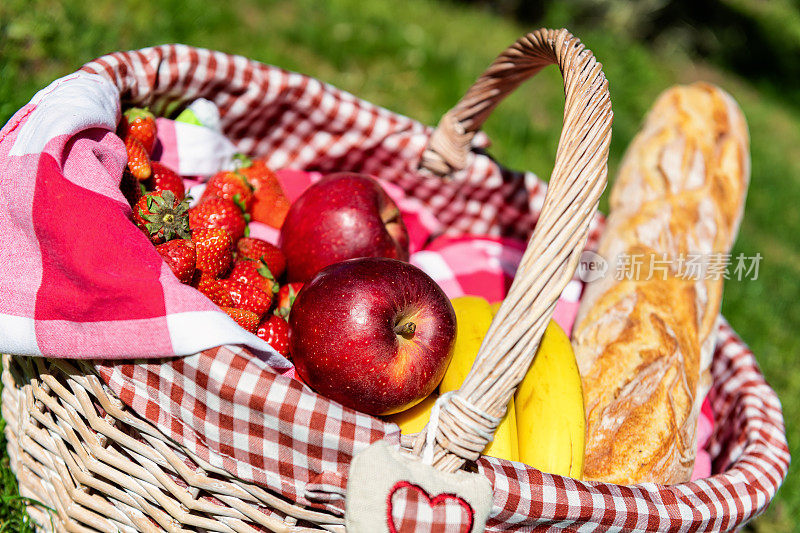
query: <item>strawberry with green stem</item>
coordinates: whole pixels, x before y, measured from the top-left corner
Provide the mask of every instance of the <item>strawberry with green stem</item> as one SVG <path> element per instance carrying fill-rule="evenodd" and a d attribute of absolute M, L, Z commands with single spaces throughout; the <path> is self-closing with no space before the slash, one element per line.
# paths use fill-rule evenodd
<path fill-rule="evenodd" d="M 191 237 L 187 200 L 180 201 L 172 192 L 167 190 L 145 194 L 137 202 L 133 209 L 133 220 L 149 237 L 155 245 L 175 238 L 187 238 Z"/>
<path fill-rule="evenodd" d="M 211 177 L 208 181 L 201 197 L 201 202 L 214 197 L 224 198 L 232 201 L 238 205 L 244 212 L 249 212 L 253 199 L 253 192 L 252 188 L 243 175 L 237 171 L 221 171 Z"/>
<path fill-rule="evenodd" d="M 263 240 L 251 237 L 245 237 L 236 242 L 237 254 L 237 260 L 246 259 L 256 261 L 260 260 L 264 262 L 276 279 L 280 278 L 284 273 L 286 266 L 286 259 L 282 251 L 276 246 Z"/>
<path fill-rule="evenodd" d="M 261 159 L 251 159 L 241 154 L 237 154 L 236 158 L 239 165 L 237 171 L 245 177 L 253 190 L 253 200 L 249 211 L 253 219 L 279 229 L 283 223 L 291 204 L 285 194 L 275 173 L 267 166 L 265 161 Z"/>
<path fill-rule="evenodd" d="M 279 286 L 271 270 L 265 262 L 260 259 L 256 261 L 248 259 L 239 259 L 235 263 L 227 279 L 254 286 L 272 296 L 278 293 Z"/>
<path fill-rule="evenodd" d="M 133 138 L 139 141 L 148 155 L 152 154 L 156 142 L 157 130 L 155 116 L 146 108 L 130 108 L 124 112 L 119 128 L 120 136 L 124 139 Z"/>
<path fill-rule="evenodd" d="M 297 295 L 304 284 L 303 282 L 292 282 L 281 287 L 278 293 L 277 307 L 274 312 L 275 315 L 287 321 L 288 321 L 291 309 L 293 305 Z"/>

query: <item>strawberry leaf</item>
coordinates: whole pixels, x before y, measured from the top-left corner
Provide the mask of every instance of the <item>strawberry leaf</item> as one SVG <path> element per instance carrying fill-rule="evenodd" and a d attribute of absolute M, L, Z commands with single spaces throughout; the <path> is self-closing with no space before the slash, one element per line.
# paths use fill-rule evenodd
<path fill-rule="evenodd" d="M 240 153 L 236 153 L 233 157 L 234 164 L 237 170 L 240 168 L 246 168 L 252 166 L 252 161 L 247 155 Z"/>
<path fill-rule="evenodd" d="M 241 180 L 242 184 L 246 186 L 248 190 L 253 191 L 254 189 L 252 185 L 250 183 L 245 175 L 238 171 L 238 169 L 234 170 L 234 174 Z"/>
<path fill-rule="evenodd" d="M 143 119 L 153 119 L 155 118 L 152 112 L 150 112 L 149 107 L 141 108 L 129 108 L 123 113 L 130 123 Z"/>
<path fill-rule="evenodd" d="M 235 193 L 232 199 L 232 200 L 240 209 L 245 216 L 245 219 L 248 215 L 246 213 L 246 206 L 239 193 Z"/>
<path fill-rule="evenodd" d="M 176 216 L 182 215 L 186 213 L 189 209 L 189 203 L 188 199 L 185 199 L 179 203 L 175 208 L 175 212 Z"/>
<path fill-rule="evenodd" d="M 150 213 L 145 213 L 141 208 L 139 214 L 146 222 L 145 227 L 151 236 L 162 235 L 168 240 L 177 236 L 188 239 L 191 235 L 188 213 L 188 201 L 184 200 L 177 205 L 173 202 L 177 199 L 171 191 L 164 191 L 160 194 L 151 194 L 146 196 L 147 207 Z"/>
<path fill-rule="evenodd" d="M 262 265 L 257 268 L 257 272 L 263 277 L 272 281 L 276 281 L 271 271 L 264 260 L 262 255 L 262 257 L 259 261 Z"/>

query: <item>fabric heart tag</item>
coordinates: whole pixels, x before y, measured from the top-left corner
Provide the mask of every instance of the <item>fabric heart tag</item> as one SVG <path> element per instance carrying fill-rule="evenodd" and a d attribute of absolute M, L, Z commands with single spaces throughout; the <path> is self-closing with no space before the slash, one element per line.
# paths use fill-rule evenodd
<path fill-rule="evenodd" d="M 351 463 L 347 487 L 345 520 L 348 533 L 470 533 L 483 531 L 492 505 L 492 489 L 489 480 L 485 476 L 460 471 L 453 473 L 444 473 L 402 453 L 399 448 L 384 441 L 378 441 L 356 455 Z"/>

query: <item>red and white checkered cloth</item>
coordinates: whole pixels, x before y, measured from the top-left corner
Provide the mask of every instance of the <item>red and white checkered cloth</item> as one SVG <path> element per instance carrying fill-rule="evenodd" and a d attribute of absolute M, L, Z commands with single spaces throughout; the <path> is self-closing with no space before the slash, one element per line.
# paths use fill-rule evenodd
<path fill-rule="evenodd" d="M 0 130 L 0 261 L 0 294 L 0 349 L 8 353 L 80 358 L 152 357 L 174 354 L 183 355 L 225 344 L 242 344 L 250 347 L 279 368 L 287 368 L 289 363 L 263 341 L 243 329 L 198 291 L 179 282 L 143 233 L 130 222 L 130 208 L 118 187 L 127 155 L 122 140 L 113 133 L 120 118 L 119 92 L 106 78 L 81 72 L 59 79 L 40 92 Z"/>
<path fill-rule="evenodd" d="M 387 524 L 389 533 L 463 533 L 472 531 L 474 523 L 474 509 L 465 501 L 455 494 L 445 493 L 431 496 L 421 487 L 409 482 L 398 482 L 388 497 Z"/>
<path fill-rule="evenodd" d="M 544 473 L 518 464 L 487 457 L 480 458 L 479 469 L 493 481 L 495 509 L 486 530 L 512 530 L 529 531 L 531 527 L 575 530 L 581 528 L 605 531 L 722 531 L 735 529 L 764 510 L 786 474 L 789 460 L 779 400 L 760 374 L 754 356 L 725 321 L 721 321 L 712 371 L 715 380 L 711 395 L 711 403 L 718 422 L 710 447 L 715 475 L 688 483 L 666 486 L 647 483 L 631 486 L 584 482 Z"/>
<path fill-rule="evenodd" d="M 525 241 L 535 224 L 545 188 L 533 175 L 507 171 L 478 150 L 471 154 L 466 168 L 447 182 L 421 175 L 416 168 L 432 129 L 309 78 L 234 56 L 176 45 L 106 55 L 41 92 L 0 131 L 0 238 L 8 239 L 0 254 L 0 289 L 15 296 L 0 301 L 0 351 L 105 359 L 96 366 L 109 387 L 140 414 L 201 458 L 243 479 L 259 483 L 299 503 L 342 513 L 345 481 L 351 457 L 377 438 L 399 443 L 397 427 L 347 409 L 317 395 L 282 373 L 287 363 L 270 349 L 234 327 L 193 289 L 174 283 L 146 239 L 127 220 L 128 206 L 116 188 L 125 161 L 122 144 L 113 134 L 122 103 L 149 106 L 156 112 L 178 108 L 198 98 L 210 99 L 221 109 L 221 128 L 236 150 L 263 157 L 275 168 L 289 167 L 322 172 L 345 170 L 372 173 L 432 213 L 449 236 L 470 234 Z M 764 510 L 787 474 L 789 455 L 778 398 L 763 380 L 752 354 L 726 324 L 722 324 L 713 367 L 714 386 L 709 397 L 717 420 L 709 445 L 715 476 L 696 482 L 668 487 L 645 484 L 631 487 L 577 481 L 541 473 L 524 465 L 490 458 L 481 459 L 478 466 L 494 484 L 495 503 L 489 530 L 548 528 L 684 530 L 733 528 Z M 123 356 L 149 357 L 170 354 L 193 354 L 178 359 L 113 360 Z M 467 286 L 479 279 L 474 272 L 453 272 Z M 440 258 L 460 245 L 455 239 L 439 250 Z M 589 238 L 593 244 L 602 226 L 599 218 Z M 502 270 L 509 264 L 501 253 L 497 260 Z M 437 240 L 422 252 L 436 252 Z"/>

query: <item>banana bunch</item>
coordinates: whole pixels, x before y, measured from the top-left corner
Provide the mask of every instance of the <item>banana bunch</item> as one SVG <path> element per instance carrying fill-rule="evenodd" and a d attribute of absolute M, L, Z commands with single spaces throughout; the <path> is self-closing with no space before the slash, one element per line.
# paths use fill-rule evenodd
<path fill-rule="evenodd" d="M 451 300 L 456 314 L 457 331 L 452 360 L 439 387 L 440 393 L 456 390 L 460 387 L 469 372 L 493 318 L 493 312 L 488 302 L 481 297 L 465 296 Z M 488 444 L 483 453 L 490 456 L 515 461 L 519 461 L 516 413 L 513 397 L 508 405 L 506 413 L 495 432 L 494 439 Z"/>
<path fill-rule="evenodd" d="M 581 381 L 575 357 L 568 337 L 556 322 L 551 321 L 547 327 L 534 360 L 524 379 L 520 384 L 515 395 L 517 412 L 520 461 L 545 472 L 581 479 L 583 472 L 585 444 L 585 416 Z"/>
<path fill-rule="evenodd" d="M 505 416 L 496 430 L 494 439 L 484 450 L 485 455 L 522 462 L 546 472 L 578 478 L 582 477 L 585 436 L 585 420 L 580 377 L 568 337 L 555 322 L 551 321 L 546 330 L 534 361 L 510 402 Z M 480 297 L 465 296 L 451 300 L 456 313 L 457 329 L 453 358 L 439 387 L 440 394 L 458 389 L 472 366 L 479 348 L 499 305 L 491 305 Z M 388 420 L 397 423 L 404 434 L 420 432 L 429 419 L 431 410 L 438 396 L 433 394 L 409 410 L 390 416 Z"/>

